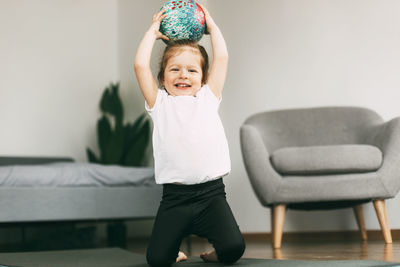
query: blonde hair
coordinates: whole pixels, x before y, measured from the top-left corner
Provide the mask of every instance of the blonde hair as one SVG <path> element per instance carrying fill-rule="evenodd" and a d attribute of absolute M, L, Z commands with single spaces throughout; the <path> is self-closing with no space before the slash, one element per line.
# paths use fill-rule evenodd
<path fill-rule="evenodd" d="M 204 47 L 200 45 L 196 42 L 188 39 L 183 39 L 185 40 L 180 40 L 169 42 L 167 46 L 164 51 L 163 55 L 160 62 L 160 67 L 157 78 L 161 87 L 164 80 L 164 76 L 165 68 L 169 59 L 185 48 L 191 48 L 194 52 L 199 54 L 201 59 L 202 79 L 202 84 L 206 83 L 208 76 L 209 63 L 208 59 L 208 55 Z"/>

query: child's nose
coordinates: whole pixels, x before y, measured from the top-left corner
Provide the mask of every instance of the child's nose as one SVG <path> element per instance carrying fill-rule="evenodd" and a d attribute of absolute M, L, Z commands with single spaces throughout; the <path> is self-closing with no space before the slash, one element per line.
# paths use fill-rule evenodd
<path fill-rule="evenodd" d="M 183 78 L 187 78 L 188 76 L 188 72 L 186 70 L 182 70 L 180 73 L 180 76 Z"/>

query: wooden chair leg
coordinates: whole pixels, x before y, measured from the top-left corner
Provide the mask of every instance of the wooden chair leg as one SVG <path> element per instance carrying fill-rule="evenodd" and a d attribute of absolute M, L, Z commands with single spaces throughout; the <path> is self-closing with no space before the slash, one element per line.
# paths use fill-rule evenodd
<path fill-rule="evenodd" d="M 274 249 L 278 248 L 282 247 L 281 246 L 283 231 L 284 222 L 286 209 L 286 205 L 282 204 L 278 204 L 280 205 L 276 205 L 271 208 L 271 223 L 273 247 Z"/>
<path fill-rule="evenodd" d="M 379 199 L 373 201 L 374 206 L 383 234 L 386 244 L 390 244 L 392 243 L 392 239 L 388 220 L 386 207 L 385 204 L 385 200 L 381 199 Z"/>
<path fill-rule="evenodd" d="M 361 235 L 363 241 L 366 241 L 367 239 L 367 235 L 365 223 L 363 209 L 362 203 L 353 207 L 353 209 L 356 219 Z"/>

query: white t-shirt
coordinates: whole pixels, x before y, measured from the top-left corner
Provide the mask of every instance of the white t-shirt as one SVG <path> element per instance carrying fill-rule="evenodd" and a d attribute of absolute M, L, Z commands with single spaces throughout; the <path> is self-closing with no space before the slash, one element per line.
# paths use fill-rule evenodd
<path fill-rule="evenodd" d="M 231 169 L 229 150 L 228 145 L 223 126 L 218 113 L 218 110 L 221 100 L 217 98 L 206 84 L 193 96 L 173 96 L 168 94 L 166 90 L 159 89 L 154 106 L 150 109 L 145 100 L 145 108 L 151 116 L 154 125 L 153 134 L 153 146 L 155 166 L 155 178 L 157 184 L 173 183 L 190 184 L 196 184 L 214 180 L 229 173 Z"/>

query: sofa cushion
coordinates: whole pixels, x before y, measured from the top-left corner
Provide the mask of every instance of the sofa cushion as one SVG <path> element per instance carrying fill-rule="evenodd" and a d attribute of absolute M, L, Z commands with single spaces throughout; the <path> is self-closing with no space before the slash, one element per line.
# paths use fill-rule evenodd
<path fill-rule="evenodd" d="M 277 172 L 288 175 L 293 175 L 336 174 L 345 173 L 368 172 L 376 171 L 382 165 L 382 153 L 377 147 L 369 145 L 331 145 L 329 146 L 288 147 L 276 150 L 272 153 L 271 158 L 272 163 Z"/>

